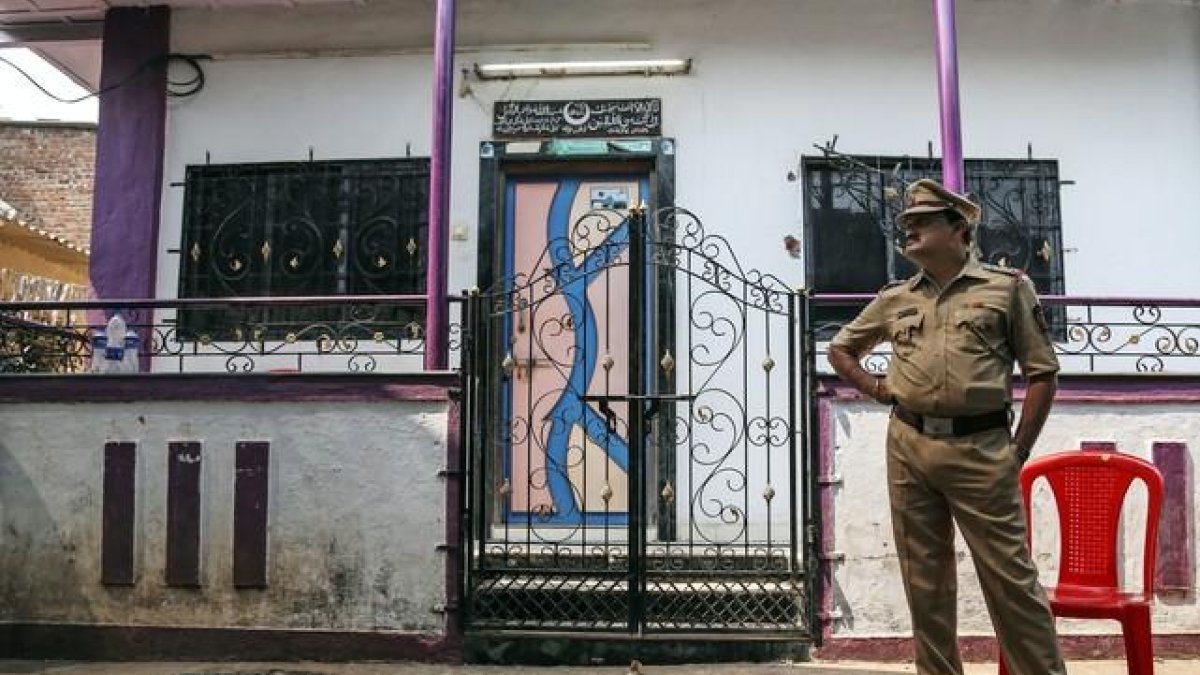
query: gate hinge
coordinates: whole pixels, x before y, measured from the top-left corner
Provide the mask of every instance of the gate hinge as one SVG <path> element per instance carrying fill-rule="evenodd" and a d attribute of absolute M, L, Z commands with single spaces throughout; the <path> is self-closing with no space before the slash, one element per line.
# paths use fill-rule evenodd
<path fill-rule="evenodd" d="M 451 387 L 446 390 L 447 391 L 447 395 L 450 400 L 458 402 L 462 400 L 463 396 L 463 389 L 460 387 Z"/>
<path fill-rule="evenodd" d="M 440 552 L 448 552 L 452 551 L 457 552 L 460 548 L 459 544 L 447 543 L 443 543 L 435 545 L 435 551 Z"/>
<path fill-rule="evenodd" d="M 431 607 L 430 612 L 440 614 L 450 613 L 458 611 L 459 607 L 458 603 L 446 603 L 442 604 L 437 604 Z"/>
<path fill-rule="evenodd" d="M 825 476 L 820 476 L 817 480 L 818 485 L 823 486 L 839 486 L 843 484 L 843 477 L 839 472 Z"/>
<path fill-rule="evenodd" d="M 458 478 L 462 478 L 465 474 L 464 470 L 457 469 L 439 469 L 435 475 L 439 478 L 445 478 L 449 477 Z"/>
<path fill-rule="evenodd" d="M 846 556 L 844 552 L 836 550 L 832 550 L 830 551 L 822 552 L 819 556 L 822 561 L 835 562 L 845 562 Z"/>

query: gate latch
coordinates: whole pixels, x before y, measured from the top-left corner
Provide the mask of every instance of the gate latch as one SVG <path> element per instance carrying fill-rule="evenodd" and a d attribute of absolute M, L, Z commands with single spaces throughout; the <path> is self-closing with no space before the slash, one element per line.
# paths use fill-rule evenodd
<path fill-rule="evenodd" d="M 616 413 L 610 407 L 610 402 L 625 402 L 630 403 L 638 401 L 645 401 L 650 402 L 643 411 L 647 421 L 651 421 L 658 414 L 661 402 L 691 402 L 697 397 L 692 394 L 642 395 L 616 394 L 618 395 L 588 395 L 583 397 L 584 402 L 597 402 L 600 410 L 606 418 L 609 432 L 616 433 Z"/>

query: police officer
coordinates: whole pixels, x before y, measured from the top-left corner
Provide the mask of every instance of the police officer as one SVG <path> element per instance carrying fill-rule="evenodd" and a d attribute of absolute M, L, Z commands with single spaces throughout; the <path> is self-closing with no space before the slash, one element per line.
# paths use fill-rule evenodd
<path fill-rule="evenodd" d="M 910 185 L 898 223 L 903 234 L 904 255 L 921 268 L 914 277 L 888 285 L 830 344 L 829 362 L 841 378 L 880 403 L 893 406 L 887 437 L 887 469 L 894 538 L 913 624 L 917 672 L 926 675 L 946 675 L 963 673 L 957 642 L 957 606 L 953 522 L 957 524 L 971 552 L 1003 654 L 1013 675 L 1061 675 L 1066 672 L 1057 644 L 1054 621 L 1026 544 L 1026 527 L 1018 481 L 1019 470 L 1038 437 L 1053 402 L 1058 368 L 1043 313 L 1030 280 L 1018 271 L 980 263 L 969 251 L 981 209 L 968 199 L 927 178 Z M 860 367 L 860 359 L 881 342 L 891 342 L 893 353 L 886 377 L 876 377 Z M 1028 387 L 1016 433 L 1010 433 L 1012 362 L 1018 363 Z"/>

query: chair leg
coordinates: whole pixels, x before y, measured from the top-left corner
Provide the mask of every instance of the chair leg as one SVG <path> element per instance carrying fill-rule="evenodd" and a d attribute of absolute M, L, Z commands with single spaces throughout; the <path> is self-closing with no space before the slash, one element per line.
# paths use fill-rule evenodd
<path fill-rule="evenodd" d="M 1121 621 L 1126 652 L 1128 675 L 1153 675 L 1154 667 L 1150 611 L 1148 606 L 1140 606 L 1127 609 Z"/>

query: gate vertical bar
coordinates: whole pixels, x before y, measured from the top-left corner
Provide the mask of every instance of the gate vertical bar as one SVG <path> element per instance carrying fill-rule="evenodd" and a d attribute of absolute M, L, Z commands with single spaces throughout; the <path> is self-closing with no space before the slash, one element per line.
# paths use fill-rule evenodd
<path fill-rule="evenodd" d="M 489 470 L 494 464 L 494 453 L 502 451 L 502 446 L 498 441 L 497 425 L 501 423 L 497 417 L 499 389 L 497 370 L 500 359 L 495 356 L 496 349 L 493 339 L 495 329 L 493 325 L 492 308 L 496 295 L 490 294 L 475 298 L 472 322 L 474 333 L 472 367 L 475 373 L 476 393 L 474 411 L 475 436 L 474 455 L 471 459 L 471 468 L 474 472 L 472 490 L 474 502 L 472 513 L 473 536 L 480 551 L 476 559 L 477 570 L 485 566 L 488 535 L 492 518 L 493 482 Z"/>
<path fill-rule="evenodd" d="M 654 210 L 648 223 L 648 248 L 651 253 L 649 278 L 654 279 L 654 286 L 650 291 L 654 304 L 653 319 L 654 331 L 652 352 L 655 356 L 652 364 L 657 375 L 658 388 L 652 393 L 673 395 L 678 393 L 678 367 L 668 370 L 657 367 L 659 357 L 669 352 L 678 363 L 680 358 L 676 343 L 676 303 L 675 264 L 667 262 L 675 258 L 676 234 L 672 218 L 660 219 Z M 654 432 L 657 455 L 655 459 L 656 471 L 654 491 L 657 495 L 667 480 L 674 488 L 678 486 L 675 430 L 677 403 L 671 401 L 662 401 L 657 416 L 658 422 Z M 677 520 L 674 502 L 656 498 L 657 526 L 657 542 L 674 542 L 677 537 Z M 669 554 L 669 543 L 664 550 Z"/>
<path fill-rule="evenodd" d="M 628 312 L 629 365 L 628 382 L 628 444 L 629 452 L 628 561 L 629 631 L 641 633 L 644 614 L 644 553 L 644 517 L 648 512 L 644 479 L 645 475 L 644 447 L 645 435 L 644 422 L 645 402 L 639 398 L 645 390 L 645 313 L 644 309 L 646 280 L 645 267 L 645 207 L 634 207 L 630 209 L 629 226 L 629 284 L 630 292 Z"/>
<path fill-rule="evenodd" d="M 797 420 L 797 406 L 803 399 L 803 383 L 799 378 L 798 356 L 807 352 L 799 348 L 797 330 L 798 312 L 797 293 L 793 292 L 788 297 L 788 359 L 789 367 L 788 390 L 788 408 L 790 433 L 788 470 L 789 476 L 790 513 L 789 517 L 790 529 L 788 533 L 790 541 L 790 569 L 794 577 L 798 560 L 800 555 L 798 505 L 800 501 L 797 491 L 797 460 L 798 448 L 807 447 L 802 438 L 799 444 L 796 438 L 804 431 L 796 426 L 799 421 L 803 425 L 803 417 Z M 799 397 L 797 391 L 799 387 L 801 392 Z"/>
<path fill-rule="evenodd" d="M 460 510 L 463 520 L 460 535 L 461 583 L 460 602 L 460 630 L 465 630 L 471 620 L 472 576 L 475 555 L 475 508 L 477 503 L 472 496 L 477 478 L 473 463 L 480 449 L 476 434 L 480 426 L 476 398 L 478 394 L 477 378 L 479 374 L 476 356 L 478 323 L 477 308 L 480 300 L 478 289 L 472 289 L 466 293 L 462 314 L 462 346 L 460 370 L 462 393 L 460 416 L 461 431 L 460 436 L 461 449 L 459 462 L 460 478 Z"/>
<path fill-rule="evenodd" d="M 801 360 L 802 364 L 801 385 L 804 434 L 802 438 L 802 495 L 804 514 L 804 553 L 806 560 L 805 571 L 808 629 L 815 646 L 821 647 L 823 632 L 820 619 L 823 561 L 821 555 L 821 523 L 824 516 L 820 508 L 819 478 L 820 464 L 817 458 L 822 430 L 818 428 L 816 373 L 816 338 L 811 319 L 812 309 L 811 292 L 807 289 L 799 295 L 801 331 Z"/>

